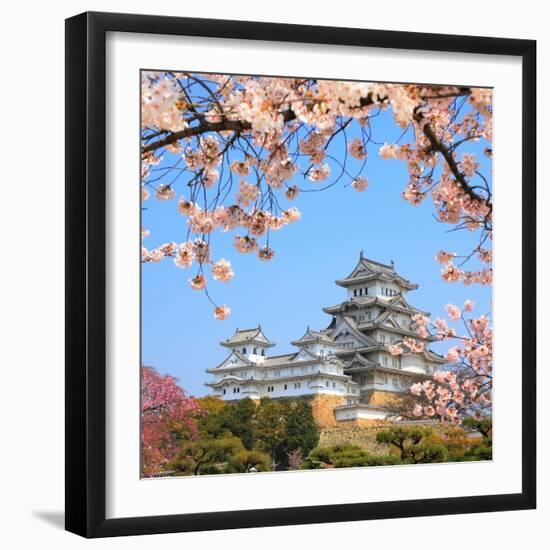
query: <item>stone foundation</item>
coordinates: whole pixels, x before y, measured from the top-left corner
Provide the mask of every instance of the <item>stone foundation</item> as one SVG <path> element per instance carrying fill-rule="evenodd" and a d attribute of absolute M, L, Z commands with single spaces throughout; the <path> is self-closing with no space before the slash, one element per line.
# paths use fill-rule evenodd
<path fill-rule="evenodd" d="M 371 424 L 357 424 L 349 422 L 342 422 L 336 427 L 322 429 L 320 434 L 319 447 L 328 447 L 336 445 L 355 445 L 373 454 L 384 455 L 389 453 L 389 447 L 385 444 L 381 444 L 376 441 L 376 437 L 378 432 L 390 426 L 390 422 L 372 420 L 374 421 L 364 421 Z"/>
<path fill-rule="evenodd" d="M 336 396 L 321 394 L 312 397 L 311 402 L 312 412 L 315 420 L 320 428 L 327 428 L 337 426 L 338 424 L 335 418 L 333 411 L 335 407 L 345 404 L 346 400 L 345 396 Z"/>
<path fill-rule="evenodd" d="M 361 402 L 371 405 L 385 407 L 389 409 L 398 411 L 408 407 L 412 396 L 406 393 L 375 390 L 370 390 L 361 393 Z"/>

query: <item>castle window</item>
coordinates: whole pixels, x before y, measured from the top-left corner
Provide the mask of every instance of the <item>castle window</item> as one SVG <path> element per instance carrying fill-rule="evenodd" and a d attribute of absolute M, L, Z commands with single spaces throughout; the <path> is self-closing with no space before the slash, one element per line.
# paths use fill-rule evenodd
<path fill-rule="evenodd" d="M 326 387 L 329 387 L 330 385 L 330 383 L 327 379 L 326 383 Z"/>
<path fill-rule="evenodd" d="M 224 396 L 226 394 L 226 390 L 224 387 L 223 392 Z"/>
<path fill-rule="evenodd" d="M 336 386 L 335 382 L 332 383 L 333 388 L 337 387 Z"/>
<path fill-rule="evenodd" d="M 265 351 L 263 348 L 261 351 L 261 355 L 264 356 L 265 356 Z"/>
<path fill-rule="evenodd" d="M 365 295 L 368 295 L 368 287 L 367 287 L 363 290 L 365 291 Z"/>
<path fill-rule="evenodd" d="M 284 385 L 284 390 L 287 390 L 287 384 Z"/>
<path fill-rule="evenodd" d="M 357 289 L 354 289 L 353 292 L 353 296 L 356 297 L 357 295 Z"/>
<path fill-rule="evenodd" d="M 301 387 L 301 383 L 299 382 L 295 382 L 294 384 L 294 388 L 297 389 L 299 389 Z"/>
<path fill-rule="evenodd" d="M 255 348 L 257 347 L 253 348 L 253 354 L 255 354 L 256 356 L 257 352 L 257 348 Z"/>
<path fill-rule="evenodd" d="M 242 353 L 245 354 L 246 354 L 246 348 L 242 348 Z"/>

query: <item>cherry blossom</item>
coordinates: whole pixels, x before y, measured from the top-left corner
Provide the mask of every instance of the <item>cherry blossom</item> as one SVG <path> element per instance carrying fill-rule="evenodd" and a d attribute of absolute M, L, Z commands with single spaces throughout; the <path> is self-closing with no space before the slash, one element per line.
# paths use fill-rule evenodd
<path fill-rule="evenodd" d="M 197 436 L 197 427 L 195 418 L 201 414 L 201 410 L 196 400 L 187 396 L 174 377 L 167 375 L 160 375 L 154 368 L 142 366 L 141 371 L 141 439 L 142 475 L 149 476 L 159 473 L 162 469 L 175 455 L 178 449 L 178 443 L 175 434 L 177 430 L 184 430 L 192 437 Z"/>
<path fill-rule="evenodd" d="M 171 257 L 177 266 L 187 268 L 196 262 L 199 272 L 215 250 L 218 233 L 237 231 L 233 237 L 236 251 L 243 253 L 257 252 L 261 261 L 273 256 L 267 253 L 270 233 L 300 220 L 301 214 L 297 207 L 285 209 L 281 200 L 306 200 L 306 191 L 321 191 L 338 183 L 364 193 L 368 201 L 370 151 L 377 151 L 384 161 L 403 163 L 408 172 L 401 185 L 403 199 L 416 206 L 429 199 L 439 222 L 474 232 L 480 238 L 472 253 L 441 251 L 436 254 L 445 281 L 488 285 L 492 280 L 492 190 L 482 160 L 492 156 L 492 90 L 470 87 L 338 81 L 295 78 L 143 71 L 141 81 L 142 201 L 148 201 L 151 191 L 160 201 L 170 201 L 178 195 L 177 210 L 187 219 L 182 235 L 173 235 L 174 242 L 184 242 L 174 249 L 164 250 L 157 243 L 142 252 L 142 262 L 154 264 Z M 402 137 L 389 144 L 376 135 L 378 115 L 382 110 L 390 113 Z M 475 142 L 481 142 L 480 155 L 468 147 Z M 481 267 L 464 267 L 470 261 L 481 262 Z M 203 241 L 204 248 L 184 243 Z"/>
<path fill-rule="evenodd" d="M 212 272 L 213 278 L 219 281 L 226 282 L 230 281 L 233 278 L 234 274 L 233 270 L 231 269 L 231 265 L 229 261 L 224 259 L 221 259 L 212 265 Z"/>
<path fill-rule="evenodd" d="M 420 399 L 410 413 L 418 417 L 418 404 L 424 405 L 424 416 L 437 415 L 440 419 L 459 425 L 463 416 L 472 415 L 480 418 L 490 410 L 492 387 L 492 361 L 493 335 L 488 315 L 471 318 L 466 318 L 464 314 L 473 311 L 473 302 L 468 300 L 461 312 L 455 305 L 447 309 L 452 320 L 458 315 L 464 326 L 465 336 L 457 336 L 455 332 L 450 331 L 444 319 L 437 319 L 433 322 L 432 327 L 440 339 L 454 343 L 448 348 L 445 358 L 451 365 L 444 370 L 437 371 L 430 380 L 413 384 L 409 391 Z M 425 409 L 434 406 L 435 412 Z"/>
<path fill-rule="evenodd" d="M 216 306 L 214 312 L 214 317 L 219 320 L 223 320 L 227 319 L 230 315 L 231 311 L 229 307 L 225 305 L 220 305 L 222 306 Z"/>
<path fill-rule="evenodd" d="M 273 249 L 266 245 L 258 250 L 258 255 L 259 259 L 263 261 L 267 261 L 271 260 L 274 256 L 275 253 Z"/>
<path fill-rule="evenodd" d="M 368 182 L 367 178 L 358 176 L 358 177 L 354 179 L 352 183 L 352 187 L 359 192 L 361 192 L 365 191 L 368 186 Z"/>
<path fill-rule="evenodd" d="M 199 274 L 197 275 L 191 279 L 189 279 L 189 283 L 191 287 L 195 290 L 203 290 L 206 286 L 206 279 L 204 275 L 203 274 Z"/>

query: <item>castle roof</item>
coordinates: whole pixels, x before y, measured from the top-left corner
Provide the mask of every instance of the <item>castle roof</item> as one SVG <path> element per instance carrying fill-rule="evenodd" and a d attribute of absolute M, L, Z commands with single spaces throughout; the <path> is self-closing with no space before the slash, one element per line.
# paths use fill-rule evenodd
<path fill-rule="evenodd" d="M 330 345 L 337 345 L 335 341 L 329 336 L 327 332 L 323 331 L 317 331 L 311 330 L 309 326 L 308 326 L 304 335 L 300 338 L 291 342 L 292 345 L 298 346 L 302 346 L 313 343 L 324 343 Z"/>
<path fill-rule="evenodd" d="M 343 312 L 350 309 L 361 309 L 362 307 L 379 305 L 383 308 L 414 314 L 418 313 L 429 316 L 429 312 L 421 310 L 409 304 L 405 299 L 403 295 L 399 294 L 388 298 L 374 295 L 355 296 L 336 305 L 324 307 L 323 311 L 328 314 L 335 314 Z"/>
<path fill-rule="evenodd" d="M 271 347 L 275 345 L 275 343 L 270 341 L 264 334 L 259 324 L 257 328 L 243 329 L 239 330 L 238 327 L 232 336 L 219 343 L 223 346 L 228 347 L 232 347 L 248 343 L 260 345 L 264 347 Z"/>
<path fill-rule="evenodd" d="M 345 333 L 352 335 L 355 339 L 366 347 L 376 346 L 377 342 L 370 336 L 360 331 L 356 321 L 352 316 L 343 315 L 332 322 L 329 326 L 330 334 L 332 338 L 337 338 L 340 334 Z"/>
<path fill-rule="evenodd" d="M 375 320 L 361 321 L 358 325 L 358 329 L 362 331 L 370 331 L 378 328 L 402 335 L 412 337 L 421 340 L 432 341 L 436 340 L 436 337 L 430 336 L 422 338 L 416 333 L 415 328 L 417 325 L 413 323 L 410 327 L 402 327 L 395 318 L 393 313 L 390 311 L 383 311 Z"/>
<path fill-rule="evenodd" d="M 340 286 L 345 287 L 376 280 L 381 280 L 385 282 L 392 282 L 404 289 L 411 290 L 418 288 L 418 285 L 407 280 L 396 272 L 394 264 L 385 264 L 371 259 L 365 258 L 361 252 L 359 260 L 353 271 L 347 277 L 334 281 Z"/>

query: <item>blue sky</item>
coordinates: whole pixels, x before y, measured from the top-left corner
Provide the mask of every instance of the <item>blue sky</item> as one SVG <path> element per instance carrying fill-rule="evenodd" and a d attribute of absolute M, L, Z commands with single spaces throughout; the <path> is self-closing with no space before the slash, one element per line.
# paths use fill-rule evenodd
<path fill-rule="evenodd" d="M 415 208 L 400 197 L 408 178 L 405 164 L 396 160 L 383 160 L 378 155 L 378 146 L 371 145 L 365 173 L 370 185 L 364 193 L 358 193 L 343 182 L 320 193 L 303 193 L 293 202 L 281 199 L 282 207 L 297 206 L 303 214 L 300 221 L 270 235 L 270 244 L 277 252 L 272 262 L 260 262 L 255 255 L 240 255 L 233 247 L 234 232 L 213 234 L 214 259 L 227 258 L 232 264 L 236 276 L 228 283 L 214 281 L 207 270 L 209 290 L 215 302 L 229 305 L 233 313 L 227 321 L 218 321 L 213 316 L 213 308 L 202 292 L 192 290 L 187 283 L 195 271 L 178 269 L 171 259 L 142 265 L 142 362 L 175 376 L 191 395 L 200 396 L 210 393 L 203 383 L 209 378 L 204 371 L 222 361 L 228 352 L 218 344 L 237 329 L 261 325 L 267 336 L 277 344 L 270 352 L 276 354 L 291 351 L 290 341 L 302 335 L 308 325 L 315 329 L 326 328 L 331 318 L 320 308 L 342 302 L 346 290 L 334 284 L 334 280 L 348 275 L 355 266 L 361 249 L 367 257 L 383 262 L 394 260 L 397 270 L 405 277 L 419 284 L 419 289 L 409 294 L 409 302 L 435 315 L 444 316 L 444 306 L 450 302 L 460 305 L 469 297 L 477 303 L 476 311 L 486 313 L 490 308 L 491 287 L 443 282 L 434 255 L 440 249 L 465 253 L 470 252 L 476 243 L 476 235 L 466 231 L 448 232 L 453 226 L 436 222 L 431 198 Z M 148 209 L 142 212 L 143 227 L 152 231 L 143 244 L 150 249 L 165 242 L 186 240 L 187 220 L 176 211 L 177 200 L 157 201 L 153 196 L 144 204 Z M 376 119 L 373 135 L 378 142 L 395 142 L 402 133 L 387 112 Z M 331 153 L 338 158 L 343 155 L 343 143 L 339 142 L 331 146 Z M 185 179 L 175 185 L 178 197 L 185 192 Z M 305 183 L 300 176 L 295 180 L 304 187 L 314 188 L 315 184 Z M 480 152 L 482 145 L 477 144 L 468 150 Z M 489 175 L 489 164 L 484 160 L 484 173 Z M 353 129 L 348 135 L 348 139 L 354 136 Z"/>

